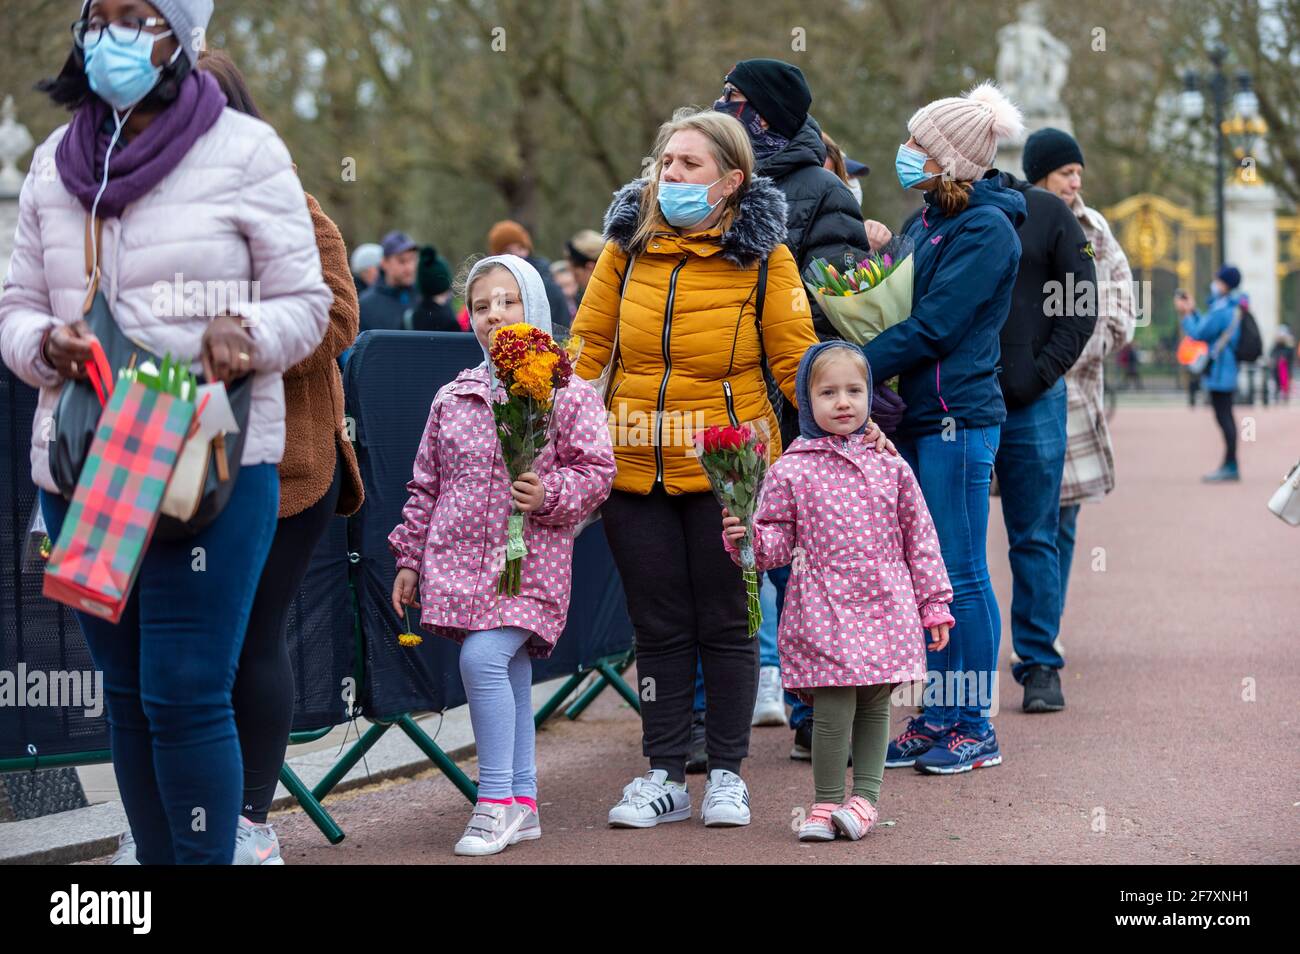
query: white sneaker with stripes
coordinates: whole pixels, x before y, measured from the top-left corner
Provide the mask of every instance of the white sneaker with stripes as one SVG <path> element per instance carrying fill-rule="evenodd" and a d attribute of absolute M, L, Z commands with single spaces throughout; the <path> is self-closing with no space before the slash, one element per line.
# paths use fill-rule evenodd
<path fill-rule="evenodd" d="M 727 770 L 715 769 L 710 774 L 705 793 L 702 811 L 704 824 L 709 827 L 733 827 L 749 825 L 751 818 L 747 786 L 740 776 Z"/>
<path fill-rule="evenodd" d="M 653 770 L 645 776 L 634 779 L 623 791 L 621 800 L 609 811 L 608 824 L 612 827 L 647 828 L 661 823 L 687 820 L 691 815 L 691 804 L 686 784 L 669 781 L 664 770 Z"/>

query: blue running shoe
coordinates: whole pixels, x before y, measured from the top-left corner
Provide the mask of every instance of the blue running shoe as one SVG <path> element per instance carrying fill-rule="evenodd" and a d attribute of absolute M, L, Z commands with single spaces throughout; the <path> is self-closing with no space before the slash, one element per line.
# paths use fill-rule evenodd
<path fill-rule="evenodd" d="M 959 727 L 953 727 L 942 739 L 938 740 L 915 761 L 914 768 L 918 771 L 931 774 L 958 774 L 978 768 L 995 766 L 1001 764 L 1002 758 L 994 730 L 990 727 L 987 735 L 980 736 Z"/>
<path fill-rule="evenodd" d="M 897 768 L 913 766 L 919 756 L 929 750 L 949 730 L 928 726 L 925 722 L 923 716 L 916 716 L 909 720 L 905 731 L 897 738 L 890 741 L 887 750 L 885 764 L 885 768 Z"/>

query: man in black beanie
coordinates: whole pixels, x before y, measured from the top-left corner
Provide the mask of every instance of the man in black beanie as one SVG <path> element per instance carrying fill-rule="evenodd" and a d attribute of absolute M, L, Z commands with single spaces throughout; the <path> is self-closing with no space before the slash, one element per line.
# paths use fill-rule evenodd
<path fill-rule="evenodd" d="M 1022 162 L 1028 183 L 1038 183 L 1054 170 L 1074 164 L 1084 167 L 1084 159 L 1081 149 L 1073 136 L 1061 130 L 1050 127 L 1045 127 L 1034 132 L 1025 143 Z"/>
<path fill-rule="evenodd" d="M 1027 712 L 1059 711 L 1065 707 L 1058 671 L 1065 664 L 1056 646 L 1061 616 L 1061 583 L 1059 550 L 1060 492 L 1067 449 L 1067 387 L 1064 377 L 1081 354 L 1095 328 L 1097 287 L 1093 248 L 1072 210 L 1055 194 L 1004 172 L 998 174 L 1003 186 L 1023 194 L 1029 214 L 1018 229 L 1022 252 L 1008 316 L 1000 332 L 1000 382 L 1007 409 L 994 459 L 1012 570 L 1011 635 L 1019 661 L 1012 666 L 1012 675 L 1025 689 L 1021 707 Z M 1038 160 L 1038 151 L 1026 149 L 1026 156 Z M 1056 152 L 1067 151 L 1060 142 Z"/>
<path fill-rule="evenodd" d="M 859 261 L 869 253 L 861 207 L 845 183 L 824 166 L 827 154 L 819 126 L 808 113 L 813 98 L 802 72 L 791 64 L 772 59 L 748 59 L 735 64 L 726 76 L 721 98 L 714 103 L 714 109 L 735 116 L 747 130 L 756 158 L 755 174 L 771 178 L 787 200 L 787 233 L 785 241 L 802 272 L 814 258 L 824 258 L 838 265 L 849 252 Z M 756 726 L 785 723 L 779 664 L 770 630 L 760 635 L 760 681 L 753 722 Z M 796 730 L 791 758 L 811 758 L 812 708 L 789 697 L 793 708 L 789 725 Z M 781 433 L 786 446 L 798 434 L 797 413 L 789 403 L 774 401 L 781 409 Z M 704 766 L 702 713 L 697 713 L 688 768 Z M 822 340 L 842 337 L 811 299 L 813 327 Z M 768 573 L 777 593 L 778 608 L 782 605 L 789 569 L 783 566 Z"/>
<path fill-rule="evenodd" d="M 802 272 L 813 258 L 823 257 L 837 264 L 847 252 L 861 258 L 869 253 L 861 210 L 847 186 L 832 172 L 822 167 L 827 155 L 818 124 L 808 113 L 813 98 L 802 72 L 794 65 L 773 59 L 751 59 L 738 62 L 726 76 L 722 97 L 714 103 L 714 109 L 735 116 L 748 131 L 756 160 L 755 174 L 771 178 L 785 195 L 788 204 L 786 242 Z M 813 302 L 814 327 L 822 339 L 841 337 Z"/>

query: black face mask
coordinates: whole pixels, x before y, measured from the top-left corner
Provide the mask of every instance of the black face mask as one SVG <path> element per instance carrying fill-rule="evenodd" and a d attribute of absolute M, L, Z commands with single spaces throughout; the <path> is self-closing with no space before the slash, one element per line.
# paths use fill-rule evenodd
<path fill-rule="evenodd" d="M 760 136 L 764 131 L 761 124 L 761 118 L 758 113 L 748 101 L 718 99 L 713 105 L 714 110 L 731 115 L 743 124 L 752 137 Z"/>

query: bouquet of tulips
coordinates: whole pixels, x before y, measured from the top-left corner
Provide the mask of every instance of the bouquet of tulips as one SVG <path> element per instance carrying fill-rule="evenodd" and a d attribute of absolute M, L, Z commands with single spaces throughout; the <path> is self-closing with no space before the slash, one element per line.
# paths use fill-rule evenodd
<path fill-rule="evenodd" d="M 815 258 L 804 270 L 805 284 L 826 316 L 845 339 L 862 346 L 888 328 L 906 319 L 911 314 L 914 268 L 912 240 L 896 235 L 885 247 L 860 260 L 850 253 L 838 264 Z"/>
<path fill-rule="evenodd" d="M 761 420 L 736 426 L 708 428 L 693 435 L 695 450 L 716 497 L 731 514 L 741 520 L 748 531 L 739 546 L 741 565 L 748 598 L 748 635 L 752 638 L 757 632 L 762 620 L 758 579 L 752 541 L 752 520 L 756 511 L 760 489 L 768 468 L 768 431 L 766 422 Z"/>
<path fill-rule="evenodd" d="M 489 351 L 491 370 L 506 392 L 506 399 L 493 402 L 494 419 L 511 483 L 532 468 L 537 457 L 548 441 L 548 429 L 555 392 L 567 386 L 574 370 L 571 354 L 543 330 L 521 322 L 500 328 L 492 336 Z M 512 596 L 520 592 L 523 558 L 529 553 L 524 539 L 525 513 L 511 512 L 507 522 L 506 562 L 498 581 L 498 594 Z"/>

